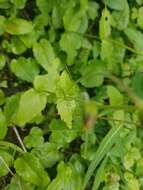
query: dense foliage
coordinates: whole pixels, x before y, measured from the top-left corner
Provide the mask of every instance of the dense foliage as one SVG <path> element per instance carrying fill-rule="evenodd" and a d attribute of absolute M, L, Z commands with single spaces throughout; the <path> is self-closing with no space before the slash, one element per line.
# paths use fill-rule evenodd
<path fill-rule="evenodd" d="M 143 188 L 143 72 L 143 0 L 0 0 L 0 189 L 5 190 L 138 190 Z"/>

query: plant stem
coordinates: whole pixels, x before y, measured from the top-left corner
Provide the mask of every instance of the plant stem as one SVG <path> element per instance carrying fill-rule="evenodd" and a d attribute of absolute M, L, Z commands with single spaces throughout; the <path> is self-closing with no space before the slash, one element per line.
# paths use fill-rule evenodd
<path fill-rule="evenodd" d="M 15 133 L 20 144 L 24 152 L 28 152 L 27 151 L 21 138 L 19 134 L 17 129 L 15 128 L 17 127 L 13 127 L 13 129 Z"/>

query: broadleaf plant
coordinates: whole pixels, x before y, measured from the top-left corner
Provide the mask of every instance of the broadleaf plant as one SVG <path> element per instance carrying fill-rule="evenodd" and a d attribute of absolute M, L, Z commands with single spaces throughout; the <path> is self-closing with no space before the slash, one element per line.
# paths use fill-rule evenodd
<path fill-rule="evenodd" d="M 0 0 L 0 124 L 0 190 L 138 190 L 143 189 L 143 131 L 142 127 L 143 123 L 143 6 L 143 0 L 45 0 Z"/>

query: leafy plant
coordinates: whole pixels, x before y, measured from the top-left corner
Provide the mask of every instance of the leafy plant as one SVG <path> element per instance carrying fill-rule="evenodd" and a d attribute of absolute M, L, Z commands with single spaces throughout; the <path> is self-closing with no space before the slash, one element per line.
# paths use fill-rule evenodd
<path fill-rule="evenodd" d="M 88 0 L 0 0 L 0 97 L 0 189 L 5 190 L 98 190 L 138 190 L 143 188 L 143 161 L 142 157 L 143 135 L 142 125 L 143 121 L 143 44 L 143 0 L 104 0 L 98 1 Z"/>

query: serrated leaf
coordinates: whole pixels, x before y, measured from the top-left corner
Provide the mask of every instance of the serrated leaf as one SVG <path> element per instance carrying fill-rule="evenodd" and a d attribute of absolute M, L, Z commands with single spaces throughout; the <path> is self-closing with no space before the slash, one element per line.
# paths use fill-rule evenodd
<path fill-rule="evenodd" d="M 14 35 L 18 35 L 27 34 L 31 32 L 32 32 L 33 28 L 32 22 L 26 20 L 21 18 L 7 18 L 9 19 L 5 20 L 4 24 L 4 28 L 7 33 Z"/>
<path fill-rule="evenodd" d="M 27 59 L 23 57 L 21 57 L 17 59 L 13 59 L 10 65 L 12 72 L 19 78 L 28 82 L 33 82 L 33 81 L 35 77 L 35 76 L 39 74 L 39 69 L 34 59 L 30 58 Z"/>
<path fill-rule="evenodd" d="M 75 100 L 68 101 L 64 100 L 66 101 L 62 100 L 58 100 L 57 103 L 57 108 L 58 112 L 60 115 L 62 120 L 65 121 L 65 122 L 69 128 L 72 128 L 72 124 L 73 114 L 75 110 L 76 106 L 76 104 Z"/>
<path fill-rule="evenodd" d="M 69 128 L 72 128 L 72 124 L 73 114 L 76 108 L 76 98 L 77 98 L 79 94 L 79 90 L 77 85 L 72 81 L 67 73 L 68 72 L 63 71 L 61 75 L 57 84 L 56 92 L 57 100 L 57 106 L 58 112 L 60 115 L 62 120 L 65 121 L 65 122 Z"/>
<path fill-rule="evenodd" d="M 20 99 L 18 112 L 17 115 L 17 122 L 20 126 L 24 126 L 25 124 L 29 122 L 35 117 L 38 115 L 39 115 L 46 105 L 46 96 L 41 94 L 40 94 L 33 89 L 31 89 L 23 93 Z"/>
<path fill-rule="evenodd" d="M 35 43 L 33 47 L 33 51 L 36 61 L 37 59 L 38 64 L 39 64 L 47 71 L 48 71 L 52 64 L 55 58 L 55 54 L 53 48 L 50 43 L 50 42 L 45 39 L 41 39 L 39 43 Z"/>
<path fill-rule="evenodd" d="M 17 173 L 23 180 L 32 184 L 42 187 L 47 187 L 47 186 L 50 181 L 49 176 L 48 178 L 48 173 L 45 171 L 38 158 L 32 154 L 28 153 L 25 153 L 24 155 L 16 159 L 15 163 L 14 161 L 14 166 Z"/>

